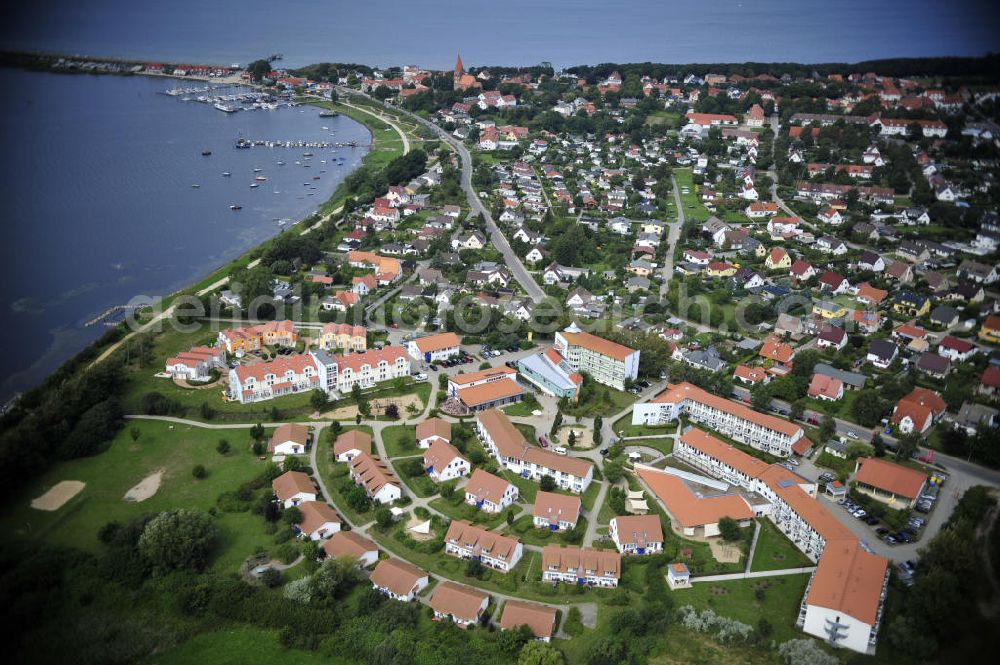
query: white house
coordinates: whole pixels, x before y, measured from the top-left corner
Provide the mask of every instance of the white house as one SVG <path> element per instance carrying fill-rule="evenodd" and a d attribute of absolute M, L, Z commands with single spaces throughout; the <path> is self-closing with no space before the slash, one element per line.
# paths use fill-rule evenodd
<path fill-rule="evenodd" d="M 449 443 L 442 440 L 436 440 L 423 455 L 424 468 L 431 479 L 435 482 L 443 482 L 468 475 L 471 470 L 471 463 L 461 455 L 457 449 Z"/>
<path fill-rule="evenodd" d="M 339 532 L 341 527 L 341 519 L 334 509 L 325 502 L 307 501 L 299 504 L 298 508 L 302 515 L 302 521 L 298 524 L 299 534 L 312 540 L 323 540 Z"/>
<path fill-rule="evenodd" d="M 619 516 L 612 519 L 609 524 L 609 534 L 621 554 L 632 555 L 654 554 L 662 550 L 664 539 L 659 515 L 636 515 L 634 516 Z"/>
<path fill-rule="evenodd" d="M 518 564 L 523 552 L 523 547 L 517 538 L 499 534 L 461 520 L 452 520 L 444 539 L 446 554 L 467 560 L 479 560 L 483 565 L 505 573 Z"/>
<path fill-rule="evenodd" d="M 279 476 L 272 481 L 272 489 L 285 508 L 297 506 L 305 502 L 316 500 L 316 488 L 310 477 L 306 473 L 295 471 L 288 471 Z"/>
<path fill-rule="evenodd" d="M 310 438 L 309 427 L 293 423 L 285 423 L 276 429 L 269 440 L 268 451 L 276 455 L 299 455 L 305 453 L 307 444 Z"/>
<path fill-rule="evenodd" d="M 339 531 L 327 539 L 322 547 L 326 555 L 334 558 L 341 557 L 350 557 L 356 559 L 361 567 L 368 567 L 375 564 L 378 560 L 378 547 L 374 542 L 355 531 Z"/>
<path fill-rule="evenodd" d="M 429 577 L 427 573 L 409 563 L 396 559 L 381 560 L 372 573 L 371 580 L 373 587 L 377 590 L 393 599 L 408 602 L 413 601 L 416 597 L 429 583 Z"/>
<path fill-rule="evenodd" d="M 445 332 L 415 339 L 407 343 L 407 353 L 416 360 L 422 360 L 426 362 L 432 362 L 442 360 L 460 354 L 460 340 L 454 332 Z"/>
<path fill-rule="evenodd" d="M 486 512 L 498 513 L 516 501 L 519 495 L 517 487 L 508 481 L 485 471 L 481 469 L 475 469 L 465 487 L 465 502 Z"/>

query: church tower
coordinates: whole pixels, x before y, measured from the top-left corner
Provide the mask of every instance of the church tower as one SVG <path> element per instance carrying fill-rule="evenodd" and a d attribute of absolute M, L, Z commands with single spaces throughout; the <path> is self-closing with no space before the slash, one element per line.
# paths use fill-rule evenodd
<path fill-rule="evenodd" d="M 459 85 L 459 81 L 464 74 L 464 68 L 460 53 L 458 54 L 453 77 L 454 84 L 454 88 L 458 89 Z"/>

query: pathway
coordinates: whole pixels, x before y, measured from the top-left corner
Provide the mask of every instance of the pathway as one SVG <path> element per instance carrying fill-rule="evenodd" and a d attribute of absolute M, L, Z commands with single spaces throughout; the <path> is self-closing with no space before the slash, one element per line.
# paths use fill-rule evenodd
<path fill-rule="evenodd" d="M 778 576 L 784 576 L 811 573 L 816 570 L 816 566 L 809 566 L 807 567 L 774 570 L 713 575 L 694 577 L 690 578 L 692 583 L 713 582 L 730 581 L 735 580 L 764 578 Z"/>

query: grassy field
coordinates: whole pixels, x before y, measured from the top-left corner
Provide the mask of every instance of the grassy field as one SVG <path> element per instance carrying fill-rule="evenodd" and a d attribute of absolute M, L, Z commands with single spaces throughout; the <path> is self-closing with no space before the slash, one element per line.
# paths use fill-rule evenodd
<path fill-rule="evenodd" d="M 761 529 L 751 566 L 751 571 L 764 571 L 803 567 L 815 565 L 768 519 L 757 519 Z"/>
<path fill-rule="evenodd" d="M 598 416 L 607 417 L 618 413 L 635 402 L 635 396 L 627 392 L 621 391 L 599 384 L 595 384 L 590 399 L 582 399 L 578 402 L 570 405 L 564 409 L 563 414 L 569 416 L 576 416 L 589 418 Z"/>
<path fill-rule="evenodd" d="M 248 429 L 212 430 L 153 421 L 132 421 L 116 437 L 108 450 L 96 456 L 59 463 L 29 485 L 18 499 L 8 502 L 0 514 L 0 525 L 6 537 L 77 547 L 89 551 L 98 551 L 97 531 L 109 521 L 125 521 L 149 512 L 157 512 L 179 507 L 207 511 L 214 506 L 220 493 L 234 490 L 263 471 L 264 463 L 250 453 Z M 263 530 L 263 519 L 249 513 L 228 513 L 220 511 L 215 519 L 220 535 L 220 546 L 212 566 L 217 570 L 231 572 L 258 546 L 267 547 L 273 540 Z M 82 491 L 55 512 L 43 512 L 30 507 L 30 501 L 62 480 L 77 480 L 87 483 Z M 156 471 L 163 471 L 161 484 L 155 495 L 142 502 L 127 502 L 122 499 L 131 488 Z M 230 442 L 233 449 L 224 457 L 214 449 L 222 437 Z M 209 474 L 199 481 L 191 475 L 195 464 L 203 464 Z M 130 433 L 132 426 L 138 430 L 140 437 L 133 443 Z"/>
<path fill-rule="evenodd" d="M 404 460 L 399 460 L 391 461 L 390 464 L 397 476 L 410 490 L 415 496 L 424 498 L 436 495 L 438 492 L 438 485 L 428 476 L 424 474 L 413 476 L 409 476 L 402 472 L 401 465 Z"/>
<path fill-rule="evenodd" d="M 690 221 L 695 220 L 701 222 L 707 219 L 710 215 L 709 211 L 703 207 L 700 199 L 699 188 L 693 184 L 692 173 L 691 169 L 687 168 L 674 169 L 674 175 L 680 194 L 681 200 L 684 210 L 685 219 Z M 683 187 L 688 187 L 689 191 L 687 194 L 683 193 Z"/>
<path fill-rule="evenodd" d="M 642 439 L 623 442 L 628 446 L 640 446 L 655 449 L 664 454 L 669 454 L 673 452 L 674 439 L 671 437 L 660 437 L 656 438 Z"/>
<path fill-rule="evenodd" d="M 676 427 L 674 424 L 654 427 L 643 425 L 631 425 L 632 413 L 627 413 L 614 422 L 612 426 L 613 431 L 620 437 L 649 436 L 653 436 L 667 434 L 676 432 Z"/>
<path fill-rule="evenodd" d="M 532 404 L 530 405 L 522 401 L 503 408 L 503 412 L 509 416 L 520 417 L 527 417 L 532 415 L 532 411 L 541 408 L 536 404 Z"/>
<path fill-rule="evenodd" d="M 755 627 L 760 617 L 766 617 L 773 627 L 773 637 L 778 643 L 802 636 L 794 626 L 808 579 L 810 574 L 718 582 L 695 583 L 690 589 L 672 591 L 671 596 L 677 606 L 690 605 L 697 609 L 711 608 L 720 614 Z M 762 598 L 758 593 L 758 589 L 763 592 Z"/>
<path fill-rule="evenodd" d="M 285 648 L 279 641 L 278 631 L 267 631 L 248 628 L 235 628 L 228 630 L 200 634 L 170 650 L 150 657 L 144 661 L 145 665 L 200 665 L 207 662 L 216 665 L 271 665 L 279 661 L 284 665 L 345 665 L 351 661 L 338 659 L 332 660 L 327 656 L 317 653 Z"/>
<path fill-rule="evenodd" d="M 415 434 L 416 426 L 398 425 L 384 428 L 382 431 L 382 438 L 386 453 L 390 458 L 397 457 L 418 455 L 424 452 L 416 445 Z"/>
<path fill-rule="evenodd" d="M 442 497 L 434 499 L 429 503 L 430 507 L 448 518 L 462 520 L 481 525 L 488 529 L 496 528 L 506 521 L 506 514 L 511 511 L 516 514 L 522 510 L 518 505 L 510 506 L 499 514 L 489 513 L 478 509 L 474 506 L 464 503 L 464 493 L 460 490 L 455 494 L 463 499 L 454 503 Z"/>
<path fill-rule="evenodd" d="M 511 525 L 503 529 L 504 533 L 518 538 L 522 543 L 544 547 L 551 544 L 567 545 L 572 544 L 566 537 L 567 532 L 555 532 L 548 529 L 534 528 L 532 515 L 523 515 Z M 581 517 L 577 527 L 585 533 L 587 526 L 587 520 Z"/>

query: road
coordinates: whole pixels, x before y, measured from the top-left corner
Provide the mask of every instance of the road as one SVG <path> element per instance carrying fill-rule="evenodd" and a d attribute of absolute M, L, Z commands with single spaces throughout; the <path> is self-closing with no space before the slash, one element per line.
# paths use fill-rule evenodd
<path fill-rule="evenodd" d="M 544 292 L 527 270 L 492 217 L 491 213 L 482 203 L 472 185 L 472 161 L 471 154 L 463 143 L 435 124 L 398 107 L 396 111 L 430 129 L 457 152 L 461 161 L 461 186 L 466 195 L 470 210 L 482 216 L 492 243 L 502 255 L 505 264 L 510 270 L 521 287 L 534 302 L 541 302 L 545 296 Z M 337 88 L 341 94 L 367 96 L 349 89 Z"/>
<path fill-rule="evenodd" d="M 667 247 L 662 274 L 662 283 L 660 289 L 661 296 L 665 296 L 668 289 L 669 282 L 673 275 L 674 265 L 674 251 L 685 222 L 682 202 L 680 196 L 679 188 L 673 175 L 671 173 L 671 181 L 675 203 L 678 213 L 678 218 L 674 223 L 669 225 L 667 241 Z"/>

